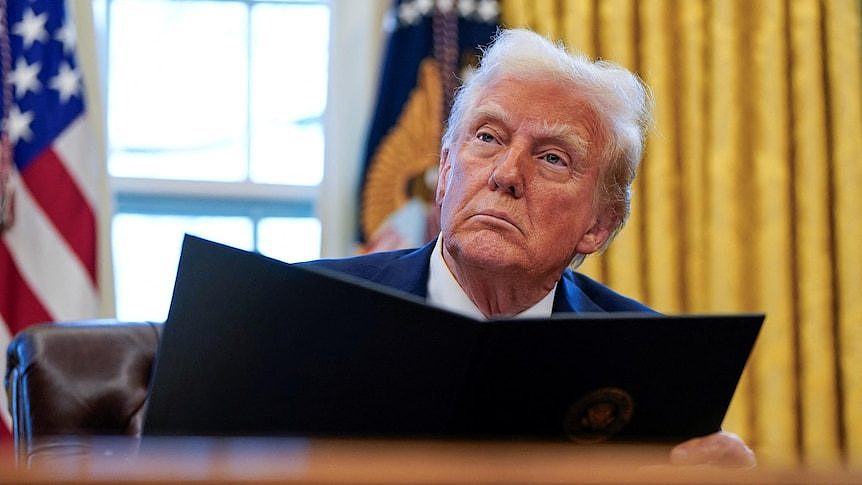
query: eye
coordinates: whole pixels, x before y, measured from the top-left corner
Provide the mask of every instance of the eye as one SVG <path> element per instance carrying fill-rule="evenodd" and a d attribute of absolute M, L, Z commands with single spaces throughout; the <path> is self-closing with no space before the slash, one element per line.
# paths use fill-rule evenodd
<path fill-rule="evenodd" d="M 482 141 L 487 143 L 491 143 L 495 141 L 495 137 L 489 133 L 485 132 L 481 132 L 477 134 L 477 138 Z"/>
<path fill-rule="evenodd" d="M 562 157 L 555 153 L 547 153 L 542 157 L 549 163 L 555 165 L 562 165 L 564 166 L 568 164 Z"/>

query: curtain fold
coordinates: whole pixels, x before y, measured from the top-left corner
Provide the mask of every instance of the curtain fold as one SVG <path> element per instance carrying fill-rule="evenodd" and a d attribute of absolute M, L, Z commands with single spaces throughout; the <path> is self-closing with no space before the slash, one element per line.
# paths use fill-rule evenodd
<path fill-rule="evenodd" d="M 778 450 L 786 446 L 796 448 L 798 433 L 795 415 L 797 410 L 796 337 L 793 290 L 794 280 L 793 239 L 791 225 L 795 217 L 791 207 L 792 187 L 790 177 L 791 162 L 790 151 L 789 94 L 786 3 L 782 0 L 765 0 L 757 2 L 745 2 L 749 10 L 744 14 L 750 23 L 750 73 L 743 75 L 742 84 L 748 87 L 752 97 L 751 124 L 745 145 L 752 153 L 742 159 L 751 161 L 750 168 L 742 170 L 753 176 L 751 191 L 756 212 L 750 220 L 756 251 L 749 253 L 749 281 L 755 282 L 755 299 L 750 309 L 766 311 L 770 322 L 761 333 L 758 344 L 758 355 L 752 366 L 756 407 L 755 416 L 769 416 L 770 420 L 754 419 L 754 433 L 767 450 Z M 775 462 L 790 462 L 792 457 L 781 453 L 768 457 Z"/>
<path fill-rule="evenodd" d="M 836 337 L 831 326 L 819 322 L 834 322 L 833 256 L 830 234 L 830 186 L 828 165 L 822 162 L 828 159 L 826 97 L 823 72 L 822 19 L 818 0 L 794 1 L 790 5 L 790 46 L 793 59 L 790 74 L 795 113 L 792 119 L 794 190 L 796 219 L 794 228 L 796 273 L 805 277 L 799 279 L 797 306 L 799 353 L 799 360 L 805 363 L 800 373 L 801 415 L 803 448 L 810 459 L 816 462 L 833 461 L 838 456 L 839 434 L 836 369 L 835 361 Z"/>
<path fill-rule="evenodd" d="M 766 312 L 766 323 L 724 423 L 724 428 L 739 433 L 756 451 L 764 464 L 862 465 L 862 197 L 862 131 L 860 3 L 855 0 L 565 0 L 503 0 L 502 16 L 505 26 L 531 28 L 590 56 L 611 60 L 636 71 L 655 92 L 656 122 L 634 190 L 632 218 L 605 255 L 589 257 L 580 270 L 664 312 Z"/>
<path fill-rule="evenodd" d="M 690 291 L 702 293 L 707 297 L 702 311 L 720 311 L 750 310 L 746 301 L 750 288 L 744 274 L 746 249 L 751 247 L 751 241 L 745 237 L 753 235 L 743 229 L 752 226 L 742 219 L 742 212 L 750 208 L 749 191 L 743 189 L 747 182 L 742 143 L 747 112 L 741 92 L 741 43 L 742 28 L 740 22 L 739 1 L 714 1 L 707 5 L 706 29 L 707 47 L 705 54 L 706 95 L 704 168 L 705 172 L 704 184 L 698 188 L 705 192 L 705 269 L 704 280 L 689 282 Z M 753 383 L 751 373 L 747 372 L 742 378 L 723 427 L 746 437 L 753 436 L 753 416 L 752 403 Z"/>
<path fill-rule="evenodd" d="M 829 119 L 828 124 L 830 132 L 828 142 L 832 161 L 833 232 L 835 256 L 836 321 L 838 329 L 838 340 L 842 401 L 843 436 L 853 465 L 862 467 L 862 328 L 862 231 L 862 198 L 858 195 L 862 183 L 862 128 L 862 101 L 860 97 L 860 74 L 862 67 L 860 57 L 860 25 L 859 2 L 852 0 L 825 0 L 825 14 Z"/>
<path fill-rule="evenodd" d="M 654 117 L 665 126 L 678 126 L 676 108 L 673 95 L 678 91 L 674 76 L 676 62 L 672 47 L 675 43 L 675 36 L 666 34 L 674 31 L 668 27 L 673 20 L 663 0 L 644 0 L 639 3 L 639 19 L 652 28 L 641 32 L 639 46 L 640 69 L 646 82 L 657 95 L 655 102 Z M 669 226 L 680 212 L 680 192 L 682 180 L 679 174 L 678 142 L 677 130 L 665 130 L 647 145 L 645 157 L 654 162 L 641 168 L 641 203 L 650 210 L 643 212 L 643 228 Z M 678 231 L 664 232 L 644 230 L 642 246 L 648 249 L 644 254 L 644 269 L 642 285 L 647 289 L 644 294 L 652 304 L 669 312 L 678 312 L 682 310 L 681 291 L 684 266 L 679 259 L 682 243 L 682 233 Z"/>
<path fill-rule="evenodd" d="M 643 257 L 645 253 L 641 251 L 643 235 L 643 221 L 646 211 L 633 211 L 626 225 L 633 230 L 621 232 L 604 257 L 605 271 L 604 278 L 608 283 L 618 290 L 639 300 L 645 300 L 645 263 Z M 611 59 L 629 69 L 637 72 L 638 65 L 635 22 L 636 18 L 635 2 L 631 0 L 606 0 L 597 3 L 597 55 Z M 641 177 L 636 179 L 633 187 L 632 205 L 641 205 L 645 180 Z"/>
<path fill-rule="evenodd" d="M 707 98 L 706 51 L 707 42 L 706 31 L 706 8 L 701 1 L 684 1 L 676 5 L 677 11 L 676 21 L 670 26 L 678 31 L 676 41 L 678 78 L 678 90 L 675 94 L 678 100 L 677 110 L 679 117 L 673 129 L 678 134 L 680 175 L 682 188 L 680 210 L 680 219 L 682 226 L 679 231 L 683 238 L 680 263 L 684 270 L 682 286 L 683 309 L 687 311 L 697 308 L 707 308 L 708 292 L 703 288 L 690 287 L 685 282 L 705 282 L 707 272 L 706 201 L 709 194 L 706 169 L 706 121 L 709 117 Z"/>

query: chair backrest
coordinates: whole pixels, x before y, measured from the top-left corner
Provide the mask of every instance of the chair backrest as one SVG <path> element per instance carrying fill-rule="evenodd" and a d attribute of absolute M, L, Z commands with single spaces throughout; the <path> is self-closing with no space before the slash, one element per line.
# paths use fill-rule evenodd
<path fill-rule="evenodd" d="M 35 454 L 56 448 L 52 438 L 86 435 L 139 435 L 153 363 L 163 324 L 119 322 L 112 320 L 90 320 L 34 325 L 19 333 L 8 346 L 5 384 L 12 421 L 17 463 L 30 463 Z"/>

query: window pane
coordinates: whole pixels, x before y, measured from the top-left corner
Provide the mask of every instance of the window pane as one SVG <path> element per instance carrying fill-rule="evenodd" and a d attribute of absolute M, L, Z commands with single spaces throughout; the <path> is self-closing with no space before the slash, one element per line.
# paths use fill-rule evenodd
<path fill-rule="evenodd" d="M 117 176 L 202 179 L 224 181 L 244 180 L 247 175 L 246 133 L 247 117 L 247 6 L 236 2 L 161 0 L 113 0 L 111 4 L 109 38 L 109 127 L 110 173 Z"/>
<path fill-rule="evenodd" d="M 297 262 L 320 258 L 321 234 L 320 220 L 313 218 L 262 218 L 258 226 L 258 244 L 260 252 L 268 256 L 288 262 Z"/>
<path fill-rule="evenodd" d="M 319 184 L 323 175 L 324 148 L 321 120 L 326 104 L 329 34 L 329 8 L 325 5 L 291 5 L 261 4 L 252 8 L 251 91 L 251 179 L 256 182 L 313 185 Z"/>
<path fill-rule="evenodd" d="M 168 313 L 184 232 L 245 249 L 251 249 L 253 244 L 253 225 L 247 217 L 203 217 L 127 214 L 119 214 L 113 218 L 112 235 L 116 292 L 117 318 L 123 321 L 164 321 Z"/>
<path fill-rule="evenodd" d="M 291 124 L 280 126 L 270 125 L 256 129 L 253 134 L 251 176 L 253 181 L 261 183 L 279 183 L 297 185 L 316 185 L 321 182 L 323 174 L 324 137 L 322 124 L 318 123 L 311 123 L 307 125 Z"/>

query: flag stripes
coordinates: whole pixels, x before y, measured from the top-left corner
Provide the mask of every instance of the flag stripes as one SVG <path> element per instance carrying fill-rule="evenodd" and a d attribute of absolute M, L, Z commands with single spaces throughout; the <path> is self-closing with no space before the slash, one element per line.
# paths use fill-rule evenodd
<path fill-rule="evenodd" d="M 22 174 L 23 180 L 47 217 L 76 255 L 89 275 L 93 285 L 97 281 L 96 268 L 96 242 L 93 236 L 96 232 L 96 222 L 93 209 L 83 196 L 76 182 L 69 173 L 63 162 L 50 147 L 38 155 Z"/>
<path fill-rule="evenodd" d="M 105 166 L 93 161 L 102 159 L 95 147 L 95 142 L 91 141 L 92 137 L 91 128 L 87 123 L 87 117 L 82 115 L 76 118 L 60 136 L 56 138 L 53 147 L 54 152 L 62 161 L 79 190 L 92 208 L 100 207 L 98 194 L 102 193 L 104 189 Z"/>
<path fill-rule="evenodd" d="M 6 298 L 0 299 L 0 316 L 7 320 L 8 333 L 14 334 L 21 330 L 30 323 L 41 322 L 49 320 L 50 316 L 24 279 L 17 267 L 6 245 L 0 243 L 0 285 L 6 294 Z"/>
<path fill-rule="evenodd" d="M 81 73 L 75 58 L 76 36 L 66 10 L 66 2 L 58 0 L 0 0 L 0 51 L 3 86 L 2 92 L 3 138 L 10 143 L 11 157 L 0 160 L 13 196 L 12 215 L 0 234 L 0 344 L 4 349 L 14 334 L 35 323 L 99 317 L 101 300 L 98 266 L 98 209 L 105 186 L 105 168 L 86 116 Z M 0 395 L 0 413 L 7 424 L 5 396 Z M 0 374 L 6 368 L 4 359 L 0 364 Z"/>
<path fill-rule="evenodd" d="M 98 292 L 89 269 L 84 266 L 68 242 L 51 222 L 20 177 L 14 171 L 11 179 L 15 192 L 15 204 L 16 220 L 13 226 L 4 234 L 3 243 L 17 264 L 22 277 L 21 281 L 29 287 L 42 303 L 51 318 L 34 321 L 13 321 L 3 315 L 10 327 L 20 327 L 46 320 L 62 320 L 93 317 L 98 314 Z"/>

